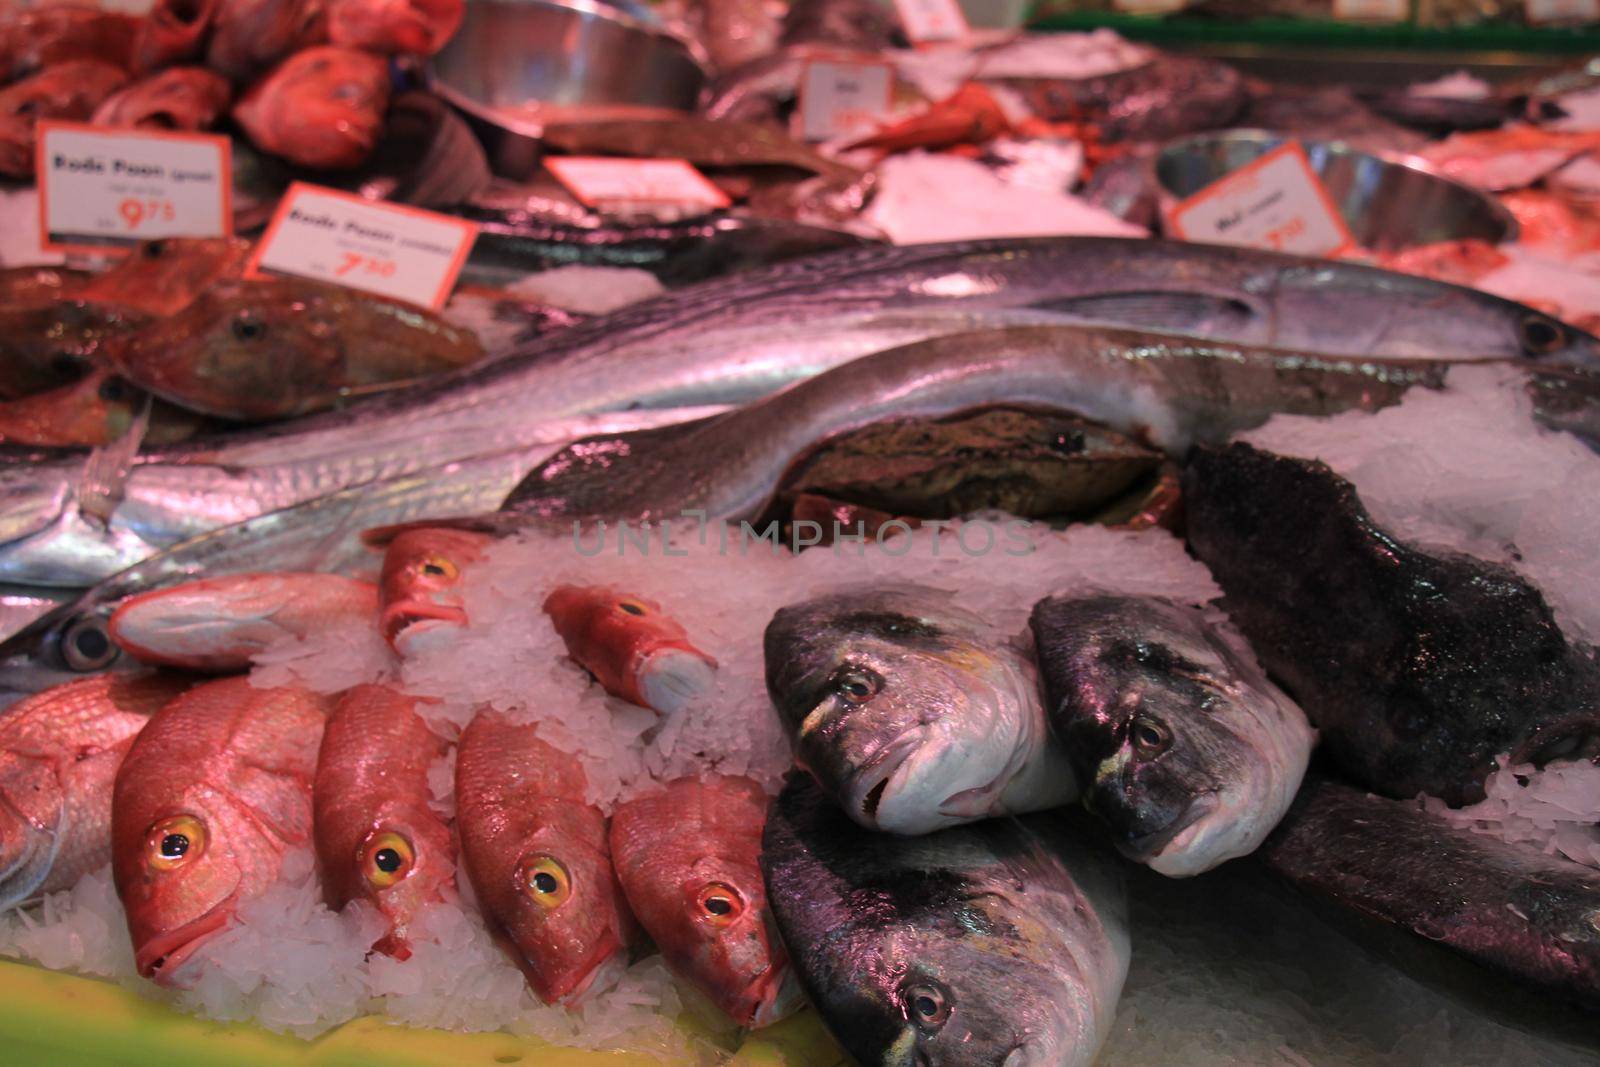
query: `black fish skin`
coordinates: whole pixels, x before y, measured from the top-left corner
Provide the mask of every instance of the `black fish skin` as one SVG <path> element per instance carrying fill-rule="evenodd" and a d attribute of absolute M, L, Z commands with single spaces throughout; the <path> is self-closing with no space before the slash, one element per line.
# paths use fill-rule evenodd
<path fill-rule="evenodd" d="M 1600 871 L 1453 826 L 1410 803 L 1388 800 L 1330 780 L 1311 779 L 1302 790 L 1293 809 L 1259 853 L 1268 868 L 1307 893 L 1380 923 L 1406 930 L 1516 980 L 1593 1010 L 1600 1010 Z"/>
<path fill-rule="evenodd" d="M 1320 463 L 1276 456 L 1241 443 L 1222 449 L 1198 449 L 1185 469 L 1183 485 L 1190 545 L 1226 592 L 1225 606 L 1268 670 L 1290 691 L 1322 733 L 1322 747 L 1345 775 L 1375 792 L 1402 799 L 1424 791 L 1457 805 L 1482 798 L 1482 780 L 1502 753 L 1520 762 L 1575 755 L 1600 744 L 1600 674 L 1591 651 L 1569 644 L 1540 593 L 1507 568 L 1461 555 L 1428 552 L 1399 542 L 1373 523 L 1350 483 Z"/>
<path fill-rule="evenodd" d="M 768 814 L 761 861 L 773 912 L 804 987 L 833 1034 L 860 1064 L 999 1065 L 1023 1045 L 1021 1063 L 1087 1064 L 1102 1041 L 1126 972 L 1128 955 L 1122 887 L 1084 851 L 1068 872 L 1069 838 L 1056 815 L 994 820 L 911 839 L 875 835 L 854 826 L 804 774 L 794 773 Z M 942 999 L 946 1017 L 941 1025 L 921 1026 L 911 1020 L 917 996 L 931 989 Z"/>

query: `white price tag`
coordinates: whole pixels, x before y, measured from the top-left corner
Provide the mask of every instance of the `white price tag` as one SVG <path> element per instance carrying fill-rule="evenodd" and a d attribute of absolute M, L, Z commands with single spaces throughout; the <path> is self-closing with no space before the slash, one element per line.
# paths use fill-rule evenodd
<path fill-rule="evenodd" d="M 1314 256 L 1330 254 L 1355 244 L 1341 216 L 1298 142 L 1288 142 L 1197 192 L 1167 212 L 1165 223 L 1171 235 L 1199 242 L 1256 247 Z"/>
<path fill-rule="evenodd" d="M 36 175 L 40 201 L 40 243 L 47 251 L 104 250 L 155 238 L 174 236 L 210 237 L 231 235 L 231 144 L 226 136 L 91 127 L 78 123 L 40 122 L 37 130 Z"/>
<path fill-rule="evenodd" d="M 477 237 L 478 227 L 471 222 L 410 207 L 367 200 L 351 194 L 297 182 L 288 189 L 250 261 L 249 274 L 272 272 L 292 274 L 362 290 L 436 310 L 444 305 Z"/>
<path fill-rule="evenodd" d="M 1528 21 L 1535 25 L 1554 23 L 1600 22 L 1600 0 L 1527 0 L 1526 10 Z"/>
<path fill-rule="evenodd" d="M 645 159 L 567 156 L 546 158 L 545 165 L 580 202 L 593 208 L 620 203 L 702 205 L 713 208 L 728 207 L 731 202 L 726 194 L 686 161 L 679 159 Z"/>
<path fill-rule="evenodd" d="M 1333 13 L 1335 19 L 1345 21 L 1376 22 L 1404 22 L 1410 15 L 1409 0 L 1334 0 Z"/>
<path fill-rule="evenodd" d="M 970 28 L 963 12 L 956 0 L 893 0 L 908 38 L 914 43 L 928 43 L 959 40 L 970 36 Z"/>
<path fill-rule="evenodd" d="M 872 130 L 878 120 L 889 112 L 892 103 L 893 69 L 889 64 L 877 61 L 817 61 L 806 64 L 799 89 L 800 137 L 809 141 L 823 141 Z"/>

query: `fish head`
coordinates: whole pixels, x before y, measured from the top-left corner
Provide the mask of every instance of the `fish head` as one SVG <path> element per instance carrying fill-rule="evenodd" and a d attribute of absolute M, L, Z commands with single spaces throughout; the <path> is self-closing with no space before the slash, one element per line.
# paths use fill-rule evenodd
<path fill-rule="evenodd" d="M 32 897 L 44 883 L 51 870 L 67 827 L 68 810 L 63 782 L 49 762 L 15 751 L 0 752 L 0 910 L 8 909 Z"/>
<path fill-rule="evenodd" d="M 419 651 L 425 643 L 447 637 L 453 629 L 468 624 L 461 589 L 465 568 L 479 559 L 493 538 L 479 532 L 442 527 L 419 527 L 402 531 L 387 545 L 380 580 L 382 602 L 380 624 L 383 636 L 400 655 Z"/>
<path fill-rule="evenodd" d="M 1301 711 L 1216 635 L 1198 610 L 1165 601 L 1108 597 L 1042 602 L 1035 614 L 1053 615 L 1054 630 L 1035 628 L 1042 656 L 1057 657 L 1046 673 L 1066 671 L 1072 695 L 1051 697 L 1072 702 L 1076 713 L 1057 718 L 1057 731 L 1086 781 L 1085 805 L 1110 828 L 1121 852 L 1169 877 L 1191 876 L 1254 850 L 1284 814 L 1303 776 L 1313 737 Z M 1071 640 L 1058 639 L 1063 627 L 1071 630 Z"/>
<path fill-rule="evenodd" d="M 394 802 L 381 811 L 352 857 L 353 872 L 349 880 L 378 910 L 389 923 L 389 930 L 374 946 L 377 951 L 403 961 L 410 957 L 409 930 L 423 908 L 440 900 L 448 887 L 454 884 L 456 868 L 455 843 L 445 824 L 432 812 L 413 813 L 406 802 Z"/>
<path fill-rule="evenodd" d="M 684 627 L 667 614 L 657 601 L 612 587 L 563 585 L 551 591 L 542 605 L 573 658 L 596 676 L 607 691 L 622 699 L 670 715 L 689 705 L 712 687 L 715 660 L 692 644 Z"/>
<path fill-rule="evenodd" d="M 1095 1041 L 1092 1021 L 1078 1016 L 1086 998 L 1070 984 L 1060 961 L 1049 959 L 1025 938 L 1014 936 L 1015 924 L 1029 922 L 1021 913 L 1008 914 L 1001 895 L 948 900 L 970 933 L 962 937 L 912 925 L 852 927 L 846 966 L 826 975 L 812 994 L 823 1000 L 831 1029 L 859 1063 L 884 1067 L 1026 1067 L 1086 1062 L 1085 1046 Z"/>
<path fill-rule="evenodd" d="M 124 792 L 120 778 L 113 820 L 113 873 L 118 893 L 124 905 L 139 975 L 163 984 L 181 984 L 180 968 L 202 944 L 232 924 L 239 899 L 249 886 L 261 886 L 277 875 L 283 846 L 264 830 L 259 819 L 235 797 L 206 783 L 155 782 L 130 795 Z"/>
<path fill-rule="evenodd" d="M 986 624 L 934 592 L 888 589 L 824 597 L 779 610 L 765 633 L 767 685 L 800 762 L 861 826 L 915 835 L 990 814 L 1025 757 L 1037 713 L 1033 679 L 1019 656 L 982 638 Z"/>
<path fill-rule="evenodd" d="M 166 315 L 176 313 L 221 280 L 232 280 L 241 273 L 251 250 L 251 242 L 231 237 L 198 238 L 169 237 L 141 242 L 130 255 L 107 271 L 90 281 L 84 299 Z"/>
<path fill-rule="evenodd" d="M 484 903 L 520 954 L 531 988 L 544 1003 L 574 1005 L 609 987 L 627 964 L 632 919 L 618 885 L 605 842 L 603 818 L 598 811 L 560 801 L 535 814 L 535 830 L 519 842 L 520 848 L 495 849 L 488 863 L 475 872 L 474 885 Z"/>

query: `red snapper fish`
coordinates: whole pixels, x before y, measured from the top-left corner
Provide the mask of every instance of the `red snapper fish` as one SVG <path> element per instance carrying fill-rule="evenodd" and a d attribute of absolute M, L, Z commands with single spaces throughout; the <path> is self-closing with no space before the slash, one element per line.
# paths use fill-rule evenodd
<path fill-rule="evenodd" d="M 220 0 L 157 0 L 140 24 L 132 46 L 132 67 L 136 72 L 150 73 L 175 64 L 199 59 L 220 6 Z"/>
<path fill-rule="evenodd" d="M 234 117 L 256 147 L 298 165 L 318 169 L 348 169 L 361 165 L 371 154 L 381 135 L 390 92 L 388 62 L 372 53 L 323 45 L 298 51 L 255 84 L 234 107 Z"/>
<path fill-rule="evenodd" d="M 686 706 L 711 689 L 716 661 L 693 645 L 681 624 L 664 614 L 657 602 L 601 586 L 560 586 L 549 594 L 543 605 L 574 661 L 589 671 L 609 694 L 668 716 Z"/>
<path fill-rule="evenodd" d="M 382 603 L 380 626 L 384 638 L 400 655 L 412 655 L 434 640 L 447 639 L 451 630 L 468 624 L 460 591 L 463 569 L 480 558 L 493 539 L 485 534 L 443 527 L 422 527 L 401 531 L 387 546 L 380 580 Z"/>
<path fill-rule="evenodd" d="M 384 54 L 433 55 L 445 45 L 460 27 L 464 13 L 463 0 L 331 0 L 328 15 L 329 40 L 332 44 Z"/>
<path fill-rule="evenodd" d="M 612 867 L 605 816 L 584 798 L 586 779 L 578 760 L 540 740 L 532 726 L 514 724 L 487 709 L 476 716 L 463 733 L 458 750 L 456 777 L 457 825 L 463 863 L 486 919 L 508 938 L 535 994 L 545 1003 L 575 1004 L 613 984 L 625 968 L 636 928 Z"/>
<path fill-rule="evenodd" d="M 253 246 L 248 240 L 230 237 L 195 238 L 171 237 L 142 242 L 127 256 L 87 281 L 78 296 L 82 302 L 160 317 L 172 316 L 188 306 L 212 285 L 241 278 Z"/>
<path fill-rule="evenodd" d="M 94 676 L 46 689 L 11 706 L 0 719 L 0 912 L 37 895 L 70 887 L 83 875 L 106 864 L 111 858 L 112 787 L 117 770 L 140 730 L 155 712 L 190 686 L 188 680 L 169 675 L 114 673 Z"/>
<path fill-rule="evenodd" d="M 131 47 L 136 37 L 139 20 L 125 14 L 104 11 L 96 4 L 53 3 L 29 7 L 12 4 L 0 11 L 0 82 L 9 82 L 26 77 L 46 67 L 69 60 L 94 59 L 125 69 L 129 66 Z"/>
<path fill-rule="evenodd" d="M 139 975 L 164 984 L 178 984 L 181 966 L 202 944 L 235 922 L 240 904 L 264 892 L 276 880 L 288 849 L 310 846 L 312 831 L 312 784 L 320 740 L 332 699 L 292 688 L 256 689 L 245 676 L 205 683 L 162 707 L 139 734 L 116 776 L 112 805 L 113 877 L 125 910 Z"/>
<path fill-rule="evenodd" d="M 356 900 L 369 900 L 389 923 L 389 931 L 373 946 L 380 952 L 402 960 L 410 957 L 409 927 L 424 906 L 441 900 L 454 883 L 456 864 L 455 842 L 446 821 L 429 806 L 428 769 L 447 747 L 416 712 L 416 699 L 379 685 L 362 685 L 344 693 L 328 720 L 320 748 L 313 791 L 315 844 L 328 904 L 337 910 Z"/>
<path fill-rule="evenodd" d="M 206 51 L 206 65 L 236 82 L 248 82 L 295 52 L 325 42 L 327 34 L 324 0 L 221 0 L 214 19 L 212 32 Z"/>
<path fill-rule="evenodd" d="M 45 119 L 87 121 L 102 102 L 127 82 L 128 76 L 121 67 L 96 60 L 71 60 L 55 64 L 0 90 L 0 173 L 18 178 L 33 178 L 35 166 L 35 128 L 38 121 Z"/>
<path fill-rule="evenodd" d="M 668 782 L 662 790 L 619 805 L 612 818 L 610 841 L 617 874 L 635 916 L 661 950 L 668 966 L 700 990 L 742 1027 L 761 1027 L 777 1021 L 801 1006 L 801 994 L 781 941 L 773 934 L 759 861 L 768 797 L 758 784 L 747 778 L 714 776 L 703 781 L 690 778 Z"/>
<path fill-rule="evenodd" d="M 129 86 L 108 97 L 94 113 L 92 124 L 103 126 L 198 131 L 211 128 L 226 112 L 232 96 L 232 85 L 219 75 L 200 67 L 173 67 Z"/>

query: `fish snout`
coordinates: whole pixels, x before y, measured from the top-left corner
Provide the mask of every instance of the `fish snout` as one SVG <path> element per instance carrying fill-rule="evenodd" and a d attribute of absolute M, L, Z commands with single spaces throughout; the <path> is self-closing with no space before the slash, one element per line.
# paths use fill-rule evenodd
<path fill-rule="evenodd" d="M 162 985 L 173 985 L 179 970 L 198 948 L 228 925 L 228 914 L 219 907 L 194 921 L 149 939 L 137 948 L 135 955 L 136 969 L 140 976 Z"/>
<path fill-rule="evenodd" d="M 400 656 L 411 656 L 447 640 L 454 629 L 467 627 L 468 621 L 465 609 L 458 605 L 418 598 L 398 601 L 384 606 L 380 621 L 382 636 Z"/>
<path fill-rule="evenodd" d="M 591 998 L 607 991 L 615 986 L 629 967 L 630 954 L 627 946 L 618 944 L 603 952 L 599 959 L 578 976 L 576 983 L 567 991 L 554 996 L 550 1003 L 559 1003 L 568 1008 L 580 1007 Z"/>
<path fill-rule="evenodd" d="M 671 716 L 692 704 L 710 691 L 714 682 L 714 669 L 706 656 L 694 650 L 677 647 L 666 647 L 648 654 L 639 665 L 636 676 L 639 695 L 645 705 L 663 715 Z"/>
<path fill-rule="evenodd" d="M 739 1020 L 751 1029 L 759 1029 L 773 1024 L 793 1014 L 805 1005 L 805 997 L 794 969 L 785 962 L 770 967 L 747 991 L 747 1001 L 751 1006 L 748 1012 L 741 1015 Z"/>

